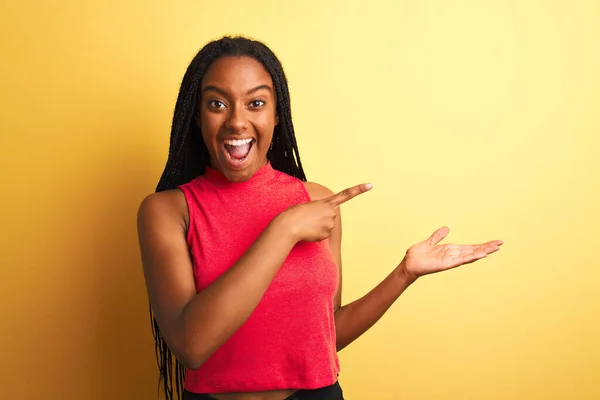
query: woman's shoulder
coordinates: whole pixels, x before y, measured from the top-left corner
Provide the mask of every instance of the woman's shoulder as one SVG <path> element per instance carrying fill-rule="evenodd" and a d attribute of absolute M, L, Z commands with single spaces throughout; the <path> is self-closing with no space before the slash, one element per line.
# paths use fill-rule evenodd
<path fill-rule="evenodd" d="M 322 185 L 315 182 L 303 182 L 305 188 L 310 196 L 312 201 L 319 200 L 334 195 L 334 193 L 328 188 Z"/>
<path fill-rule="evenodd" d="M 187 205 L 184 193 L 179 189 L 173 189 L 150 194 L 143 199 L 138 210 L 138 221 L 158 221 L 167 219 L 172 221 L 173 219 L 186 221 L 188 219 L 187 212 Z"/>

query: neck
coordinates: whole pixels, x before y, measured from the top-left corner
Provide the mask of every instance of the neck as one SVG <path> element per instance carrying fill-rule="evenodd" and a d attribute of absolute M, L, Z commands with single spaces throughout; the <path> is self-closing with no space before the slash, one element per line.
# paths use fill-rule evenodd
<path fill-rule="evenodd" d="M 276 176 L 277 172 L 272 167 L 269 161 L 266 161 L 263 165 L 258 168 L 254 173 L 247 178 L 242 180 L 235 180 L 231 179 L 222 171 L 211 166 L 206 168 L 204 175 L 206 179 L 221 187 L 237 187 L 241 188 L 256 185 L 260 185 L 268 182 Z"/>

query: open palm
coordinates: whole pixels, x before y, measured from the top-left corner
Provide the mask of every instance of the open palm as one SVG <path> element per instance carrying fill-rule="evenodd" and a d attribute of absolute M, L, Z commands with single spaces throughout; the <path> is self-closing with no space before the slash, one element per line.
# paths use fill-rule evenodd
<path fill-rule="evenodd" d="M 461 265 L 468 264 L 485 257 L 490 254 L 496 252 L 503 243 L 501 240 L 495 240 L 475 245 L 437 244 L 448 235 L 449 231 L 448 227 L 442 227 L 437 230 L 426 240 L 418 243 L 410 247 L 407 252 L 404 261 L 404 272 L 415 279 L 423 275 L 429 274 L 457 267 Z"/>

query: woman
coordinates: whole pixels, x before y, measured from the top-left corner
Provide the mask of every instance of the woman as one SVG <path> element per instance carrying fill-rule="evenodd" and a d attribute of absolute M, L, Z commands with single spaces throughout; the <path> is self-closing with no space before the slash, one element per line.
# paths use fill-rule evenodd
<path fill-rule="evenodd" d="M 319 184 L 307 182 L 302 168 L 292 122 L 287 81 L 279 60 L 264 44 L 247 39 L 225 37 L 206 45 L 191 62 L 183 79 L 174 114 L 168 160 L 156 191 L 141 203 L 138 218 L 138 232 L 163 388 L 167 399 L 173 398 L 173 378 L 177 398 L 233 400 L 344 399 L 337 378 L 339 371 L 337 352 L 359 337 L 379 319 L 408 286 L 420 276 L 470 263 L 498 250 L 501 240 L 471 246 L 437 245 L 449 233 L 446 227 L 438 229 L 430 238 L 412 246 L 392 273 L 366 296 L 342 307 L 341 302 L 341 238 L 340 205 L 372 188 L 366 183 L 335 194 Z M 178 359 L 173 369 L 171 353 Z"/>

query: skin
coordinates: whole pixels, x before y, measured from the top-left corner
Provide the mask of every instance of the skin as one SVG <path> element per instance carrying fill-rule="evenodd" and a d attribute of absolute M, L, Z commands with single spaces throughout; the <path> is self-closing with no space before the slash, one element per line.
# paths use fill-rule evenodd
<path fill-rule="evenodd" d="M 258 169 L 267 163 L 267 153 L 271 143 L 274 129 L 278 122 L 273 84 L 270 75 L 258 61 L 248 57 L 226 57 L 218 60 L 206 72 L 202 82 L 196 119 L 211 158 L 211 167 L 220 171 L 231 181 L 239 182 L 247 180 L 255 174 Z M 253 144 L 246 161 L 242 166 L 232 165 L 222 142 L 228 139 L 253 139 Z"/>
<path fill-rule="evenodd" d="M 339 268 L 340 282 L 334 301 L 338 351 L 342 349 L 364 333 L 377 322 L 406 288 L 421 276 L 473 262 L 498 250 L 502 241 L 493 241 L 476 245 L 438 245 L 450 230 L 445 227 L 439 229 L 429 238 L 410 247 L 401 262 L 381 283 L 360 299 L 343 306 L 341 296 L 341 245 L 342 231 L 340 205 L 371 189 L 372 185 L 362 184 L 335 194 L 323 185 L 307 182 L 306 186 L 311 198 L 310 202 L 294 206 L 275 217 L 245 254 L 207 289 L 196 294 L 192 265 L 186 242 L 186 235 L 189 219 L 185 198 L 179 189 L 151 194 L 141 203 L 138 214 L 138 232 L 146 286 L 159 325 L 165 339 L 176 356 L 189 368 L 196 369 L 217 350 L 247 319 L 260 301 L 270 283 L 294 245 L 300 241 L 319 241 L 329 237 L 330 248 Z M 276 101 L 271 77 L 260 63 L 249 57 L 229 57 L 217 60 L 208 70 L 202 80 L 196 118 L 211 158 L 211 166 L 220 171 L 231 181 L 244 181 L 252 177 L 268 161 L 266 156 L 277 121 Z M 236 164 L 229 161 L 222 140 L 252 138 L 253 144 L 246 162 Z M 296 390 L 292 389 L 255 393 L 225 393 L 212 396 L 220 400 L 282 400 Z"/>

